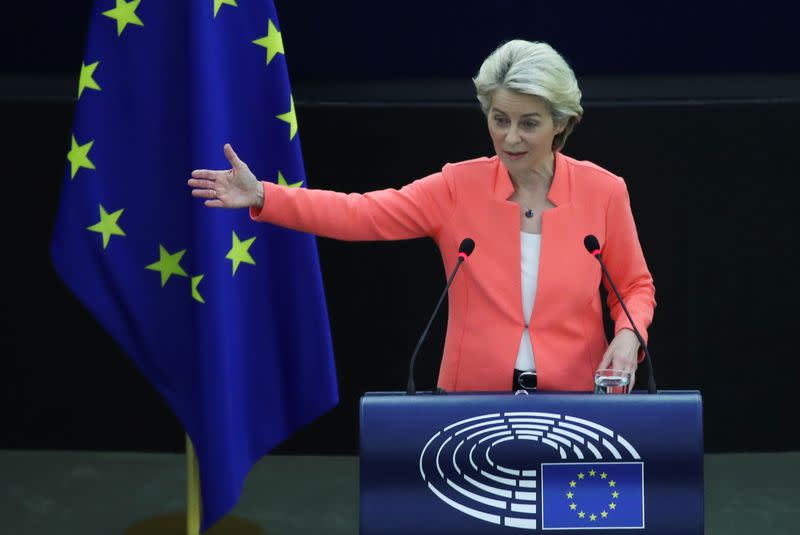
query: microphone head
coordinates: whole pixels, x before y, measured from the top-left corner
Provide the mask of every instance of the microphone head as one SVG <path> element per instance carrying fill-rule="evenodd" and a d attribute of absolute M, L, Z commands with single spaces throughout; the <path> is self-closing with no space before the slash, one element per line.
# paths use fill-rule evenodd
<path fill-rule="evenodd" d="M 600 246 L 599 241 L 594 235 L 588 234 L 584 239 L 584 245 L 587 250 L 590 254 L 594 254 L 600 250 Z"/>
<path fill-rule="evenodd" d="M 463 253 L 466 257 L 467 256 L 471 255 L 475 247 L 475 243 L 473 239 L 469 238 L 464 238 L 459 247 L 459 253 Z"/>

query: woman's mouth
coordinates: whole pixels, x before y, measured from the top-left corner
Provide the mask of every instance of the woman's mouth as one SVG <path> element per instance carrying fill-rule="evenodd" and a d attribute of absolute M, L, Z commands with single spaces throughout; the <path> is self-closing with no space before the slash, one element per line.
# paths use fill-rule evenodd
<path fill-rule="evenodd" d="M 525 156 L 526 152 L 516 152 L 504 151 L 507 157 L 511 160 L 517 160 Z"/>

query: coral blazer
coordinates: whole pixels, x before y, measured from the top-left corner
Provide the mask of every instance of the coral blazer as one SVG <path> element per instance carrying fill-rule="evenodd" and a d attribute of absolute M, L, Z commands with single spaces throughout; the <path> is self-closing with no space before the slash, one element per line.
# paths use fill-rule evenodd
<path fill-rule="evenodd" d="M 507 170 L 497 156 L 444 165 L 442 171 L 411 183 L 399 190 L 390 189 L 362 194 L 344 194 L 331 191 L 284 187 L 264 181 L 264 204 L 261 210 L 250 209 L 253 219 L 340 240 L 398 240 L 429 236 L 438 244 L 447 274 L 455 267 L 460 241 L 469 236 L 476 242 L 475 251 L 462 266 L 449 291 L 449 311 L 445 346 L 437 385 L 451 391 L 509 391 L 520 340 L 526 321 L 523 317 L 521 287 L 520 218 L 518 205 L 508 200 L 514 189 Z M 556 153 L 554 178 L 547 198 L 556 206 L 543 213 L 538 284 L 529 328 L 540 390 L 592 390 L 594 372 L 607 348 L 599 289 L 602 273 L 598 262 L 586 251 L 583 241 L 586 234 L 594 234 L 600 241 L 603 259 L 644 339 L 655 308 L 654 285 L 641 250 L 624 180 L 597 166 Z M 609 307 L 616 331 L 631 327 L 613 292 L 609 292 Z"/>

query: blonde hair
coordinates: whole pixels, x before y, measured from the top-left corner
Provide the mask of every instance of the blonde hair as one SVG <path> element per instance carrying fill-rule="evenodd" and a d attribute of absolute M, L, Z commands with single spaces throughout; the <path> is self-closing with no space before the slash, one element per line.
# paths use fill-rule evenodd
<path fill-rule="evenodd" d="M 583 114 L 583 109 L 580 103 L 581 94 L 574 72 L 559 53 L 546 43 L 521 40 L 512 40 L 501 45 L 484 60 L 477 75 L 473 80 L 483 112 L 487 114 L 491 106 L 492 96 L 497 89 L 505 89 L 542 98 L 547 102 L 555 125 L 564 127 L 563 131 L 554 137 L 553 151 L 561 150 L 574 127 L 580 120 Z"/>

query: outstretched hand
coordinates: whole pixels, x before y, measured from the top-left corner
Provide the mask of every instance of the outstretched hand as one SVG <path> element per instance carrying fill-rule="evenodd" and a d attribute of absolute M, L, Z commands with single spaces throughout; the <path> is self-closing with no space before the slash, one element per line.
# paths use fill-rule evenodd
<path fill-rule="evenodd" d="M 222 208 L 263 207 L 263 187 L 246 164 L 236 154 L 230 144 L 224 144 L 224 151 L 225 155 L 232 167 L 226 170 L 211 170 L 201 169 L 192 171 L 188 184 L 192 189 L 192 197 L 207 199 L 204 203 L 208 207 Z"/>

